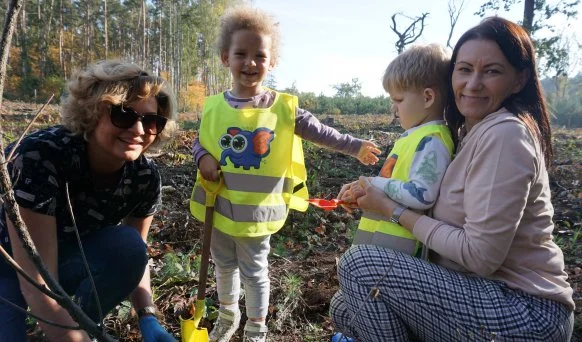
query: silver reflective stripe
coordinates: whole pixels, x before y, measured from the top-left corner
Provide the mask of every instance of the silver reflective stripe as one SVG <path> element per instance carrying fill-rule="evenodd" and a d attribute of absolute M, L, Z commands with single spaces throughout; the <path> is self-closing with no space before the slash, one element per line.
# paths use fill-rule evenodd
<path fill-rule="evenodd" d="M 376 245 L 391 249 L 405 253 L 413 256 L 416 252 L 417 240 L 409 239 L 392 235 L 377 232 L 373 234 L 370 244 Z"/>
<path fill-rule="evenodd" d="M 371 244 L 372 238 L 374 234 L 373 232 L 370 232 L 359 229 L 357 229 L 352 244 Z"/>
<path fill-rule="evenodd" d="M 260 176 L 255 175 L 231 173 L 223 172 L 226 187 L 231 190 L 246 192 L 273 193 L 292 193 L 293 187 L 293 183 L 292 179 L 283 177 Z"/>
<path fill-rule="evenodd" d="M 258 206 L 254 205 L 232 204 L 229 200 L 217 195 L 215 206 L 215 212 L 219 213 L 229 219 L 236 222 L 266 222 L 277 221 L 286 219 L 288 209 L 286 205 L 271 205 L 273 206 L 262 205 Z M 206 195 L 203 189 L 199 187 L 196 187 L 192 199 L 196 202 L 204 206 L 205 206 Z"/>

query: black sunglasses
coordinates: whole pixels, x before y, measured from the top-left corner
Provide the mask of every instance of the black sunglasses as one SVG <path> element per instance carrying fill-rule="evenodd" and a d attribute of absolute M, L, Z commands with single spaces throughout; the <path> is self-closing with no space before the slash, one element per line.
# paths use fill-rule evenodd
<path fill-rule="evenodd" d="M 118 128 L 127 129 L 131 128 L 137 121 L 141 121 L 143 127 L 146 134 L 156 135 L 161 133 L 167 122 L 167 118 L 156 113 L 148 113 L 140 114 L 130 107 L 123 107 L 123 105 L 111 105 L 110 116 L 112 124 Z"/>

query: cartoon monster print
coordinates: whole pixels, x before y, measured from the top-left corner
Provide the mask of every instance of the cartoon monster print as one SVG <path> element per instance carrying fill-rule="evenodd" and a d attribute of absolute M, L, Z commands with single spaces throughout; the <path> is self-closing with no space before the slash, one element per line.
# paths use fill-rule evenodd
<path fill-rule="evenodd" d="M 403 184 L 403 189 L 409 191 L 410 195 L 417 199 L 420 203 L 422 203 L 426 205 L 432 204 L 432 202 L 424 200 L 424 193 L 428 189 L 421 187 L 417 187 L 416 183 L 410 182 L 408 182 Z"/>
<path fill-rule="evenodd" d="M 432 152 L 425 156 L 418 170 L 419 176 L 429 184 L 434 184 L 437 180 L 439 176 L 435 173 L 436 165 L 436 154 Z M 419 186 L 412 182 L 408 182 L 403 185 L 403 189 L 408 191 L 410 195 L 417 199 L 421 203 L 428 205 L 432 204 L 434 202 L 426 201 L 424 198 L 424 194 L 427 189 Z M 423 151 L 426 146 L 433 138 L 430 136 L 425 136 L 419 143 L 416 149 L 416 152 Z"/>
<path fill-rule="evenodd" d="M 251 166 L 257 169 L 260 168 L 261 160 L 270 153 L 270 144 L 275 135 L 273 131 L 267 128 L 261 127 L 252 132 L 243 130 L 237 127 L 229 127 L 226 134 L 222 135 L 219 140 L 220 146 L 223 150 L 220 161 L 220 165 L 227 165 L 226 159 L 228 156 L 236 169 L 242 166 L 244 170 L 249 170 Z"/>

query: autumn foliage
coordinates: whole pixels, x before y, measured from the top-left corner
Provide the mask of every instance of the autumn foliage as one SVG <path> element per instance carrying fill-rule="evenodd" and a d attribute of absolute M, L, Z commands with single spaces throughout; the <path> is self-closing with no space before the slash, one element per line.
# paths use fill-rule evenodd
<path fill-rule="evenodd" d="M 182 111 L 198 113 L 202 111 L 205 96 L 205 92 L 206 86 L 200 81 L 195 81 L 188 83 L 186 88 L 179 93 L 180 99 L 180 104 L 183 106 Z"/>

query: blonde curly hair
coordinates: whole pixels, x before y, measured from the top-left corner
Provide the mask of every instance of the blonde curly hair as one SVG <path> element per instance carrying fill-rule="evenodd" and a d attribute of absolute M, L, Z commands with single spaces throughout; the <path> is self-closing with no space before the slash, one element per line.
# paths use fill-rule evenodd
<path fill-rule="evenodd" d="M 75 134 L 83 135 L 86 140 L 94 130 L 100 118 L 104 114 L 102 109 L 104 104 L 108 107 L 132 102 L 152 97 L 156 98 L 158 106 L 157 114 L 166 117 L 168 121 L 163 131 L 157 135 L 150 148 L 159 148 L 162 142 L 169 139 L 173 134 L 177 127 L 175 120 L 177 116 L 175 97 L 168 83 L 162 78 L 153 76 L 135 64 L 112 60 L 98 62 L 74 73 L 67 85 L 68 92 L 63 97 L 61 103 L 61 124 Z"/>
<path fill-rule="evenodd" d="M 268 35 L 271 39 L 271 66 L 276 66 L 279 57 L 280 43 L 281 38 L 279 28 L 279 23 L 275 21 L 274 17 L 263 11 L 255 8 L 244 6 L 240 6 L 227 10 L 221 18 L 217 40 L 216 42 L 219 54 L 228 51 L 232 41 L 232 37 L 235 32 L 241 30 L 249 30 L 259 34 Z"/>

